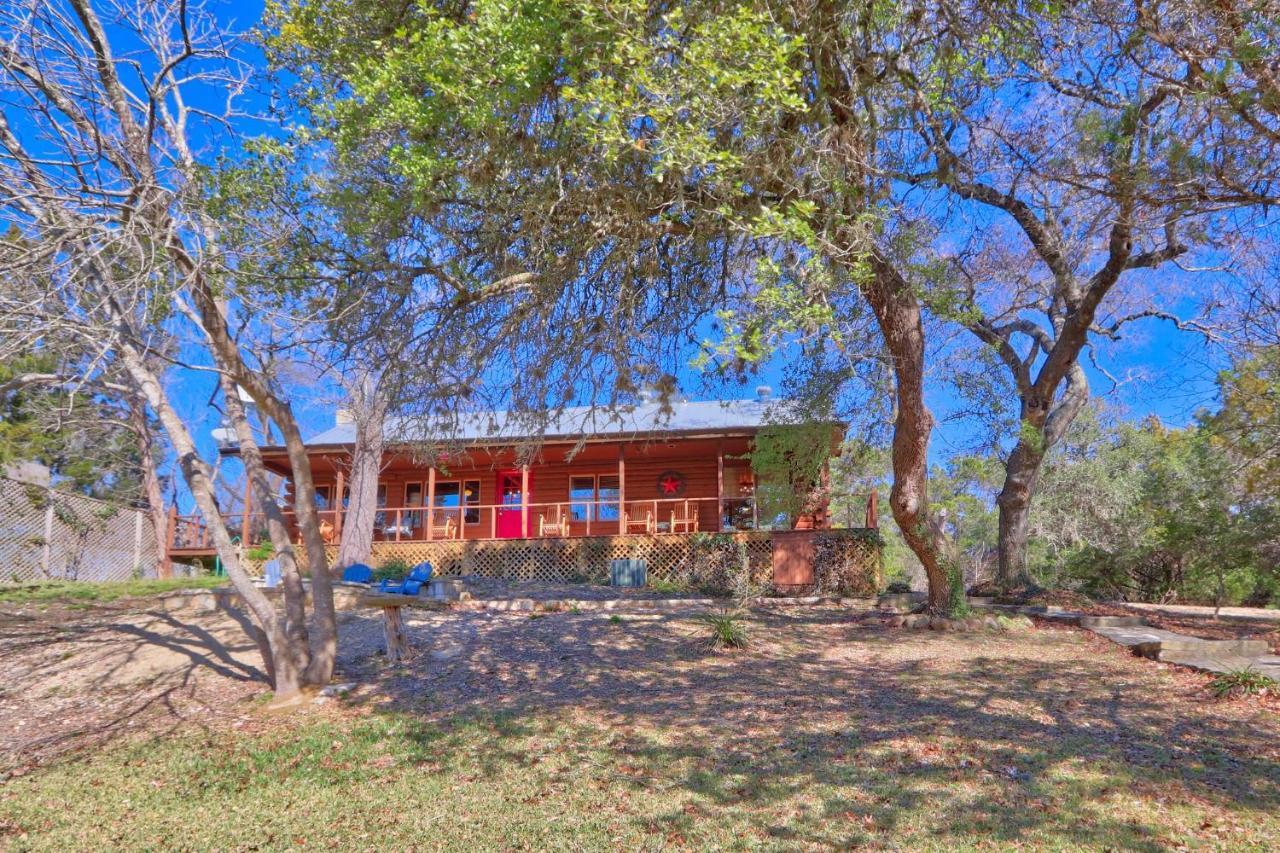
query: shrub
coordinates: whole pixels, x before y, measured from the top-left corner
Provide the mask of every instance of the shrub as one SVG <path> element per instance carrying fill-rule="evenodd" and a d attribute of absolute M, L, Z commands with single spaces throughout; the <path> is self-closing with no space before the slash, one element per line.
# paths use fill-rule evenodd
<path fill-rule="evenodd" d="M 1280 692 L 1280 683 L 1250 667 L 1219 674 L 1210 682 L 1210 689 L 1219 699 L 1236 698 L 1248 695 L 1266 695 Z"/>
<path fill-rule="evenodd" d="M 895 581 L 888 584 L 885 590 L 887 594 L 908 594 L 912 592 L 912 588 L 910 583 L 903 581 Z"/>
<path fill-rule="evenodd" d="M 244 556 L 246 560 L 257 561 L 263 561 L 271 559 L 274 553 L 274 546 L 269 542 L 263 542 L 244 551 Z"/>
<path fill-rule="evenodd" d="M 716 534 L 696 533 L 690 536 L 690 557 L 680 573 L 670 580 L 709 595 L 726 596 L 742 599 L 759 594 L 758 585 L 754 582 L 746 542 L 730 536 Z"/>
<path fill-rule="evenodd" d="M 709 629 L 709 636 L 707 640 L 707 648 L 712 651 L 728 648 L 742 649 L 747 647 L 748 639 L 741 611 L 725 610 L 703 614 L 697 618 Z"/>
<path fill-rule="evenodd" d="M 669 579 L 649 578 L 648 587 L 655 592 L 673 594 L 688 592 L 688 584 L 678 579 Z"/>
<path fill-rule="evenodd" d="M 377 583 L 385 579 L 390 580 L 396 580 L 406 577 L 412 568 L 404 559 L 392 557 L 384 560 L 373 572 L 373 582 Z"/>
<path fill-rule="evenodd" d="M 814 593 L 820 595 L 832 595 L 866 597 L 875 596 L 880 584 L 882 543 L 877 531 L 821 531 L 813 538 Z"/>

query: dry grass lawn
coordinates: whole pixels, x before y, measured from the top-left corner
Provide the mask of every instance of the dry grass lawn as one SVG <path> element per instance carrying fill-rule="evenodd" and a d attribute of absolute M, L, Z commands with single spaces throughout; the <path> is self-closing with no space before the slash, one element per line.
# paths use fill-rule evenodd
<path fill-rule="evenodd" d="M 183 629 L 133 608 L 83 616 L 85 627 L 0 615 L 6 705 L 33 720 L 87 687 L 58 668 L 32 664 L 70 651 L 65 666 L 114 659 L 108 649 L 139 637 L 124 625 L 137 620 L 174 656 L 172 673 L 133 668 L 137 647 L 98 689 L 136 695 L 137 711 L 122 699 L 93 739 L 68 729 L 64 748 L 32 753 L 18 735 L 3 742 L 8 765 L 27 768 L 0 788 L 0 845 L 16 849 L 150 848 L 277 849 L 299 846 L 341 849 L 657 849 L 661 848 L 818 849 L 853 846 L 910 850 L 1024 847 L 1043 849 L 1280 848 L 1280 714 L 1263 700 L 1213 701 L 1205 690 L 1207 677 L 1137 659 L 1081 631 L 1048 628 L 1017 635 L 964 635 L 894 630 L 857 622 L 845 610 L 805 608 L 751 614 L 748 650 L 706 654 L 692 615 L 423 613 L 409 622 L 416 660 L 393 668 L 376 654 L 381 626 L 373 618 L 349 617 L 343 627 L 342 677 L 360 684 L 353 695 L 285 716 L 266 713 L 245 674 L 255 663 L 245 647 L 193 664 Z M 132 723 L 103 726 L 124 713 Z M 215 638 L 220 627 L 198 623 Z"/>

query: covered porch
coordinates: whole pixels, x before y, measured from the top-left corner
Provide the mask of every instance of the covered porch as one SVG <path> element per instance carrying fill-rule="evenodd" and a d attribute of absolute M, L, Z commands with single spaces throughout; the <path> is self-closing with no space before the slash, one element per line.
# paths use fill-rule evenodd
<path fill-rule="evenodd" d="M 374 543 L 469 542 L 665 536 L 800 529 L 877 528 L 878 510 L 875 495 L 834 495 L 803 513 L 789 512 L 769 489 L 760 485 L 750 463 L 750 437 L 674 437 L 663 440 L 545 444 L 531 459 L 521 459 L 514 448 L 473 448 L 426 464 L 408 455 L 389 455 L 379 480 L 373 532 Z M 317 508 L 326 544 L 336 545 L 351 512 L 346 454 L 335 448 L 312 456 Z M 199 515 L 180 515 L 171 510 L 167 540 L 171 556 L 179 558 L 213 553 L 207 529 Z M 251 549 L 267 541 L 265 519 L 246 488 L 241 512 L 224 515 L 242 547 Z M 283 476 L 289 471 L 283 460 L 268 460 L 268 465 Z"/>

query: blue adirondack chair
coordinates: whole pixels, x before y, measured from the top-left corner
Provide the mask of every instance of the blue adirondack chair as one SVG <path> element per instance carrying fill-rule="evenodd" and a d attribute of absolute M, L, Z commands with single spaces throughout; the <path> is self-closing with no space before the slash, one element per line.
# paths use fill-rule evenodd
<path fill-rule="evenodd" d="M 373 578 L 373 569 L 368 565 L 361 563 L 357 563 L 349 566 L 344 570 L 342 577 L 342 581 L 348 583 L 355 583 L 368 584 L 372 582 Z"/>
<path fill-rule="evenodd" d="M 433 566 L 428 562 L 423 562 L 414 567 L 406 578 L 399 581 L 383 580 L 379 588 L 379 592 L 414 596 L 418 595 L 423 585 L 429 581 L 433 573 Z"/>

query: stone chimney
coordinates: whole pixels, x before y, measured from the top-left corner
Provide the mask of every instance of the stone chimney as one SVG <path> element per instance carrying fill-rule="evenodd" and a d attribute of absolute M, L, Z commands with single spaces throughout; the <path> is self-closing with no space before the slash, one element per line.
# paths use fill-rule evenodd
<path fill-rule="evenodd" d="M 355 420 L 352 411 L 346 407 L 337 407 L 335 414 L 335 425 L 338 426 L 353 424 Z"/>

